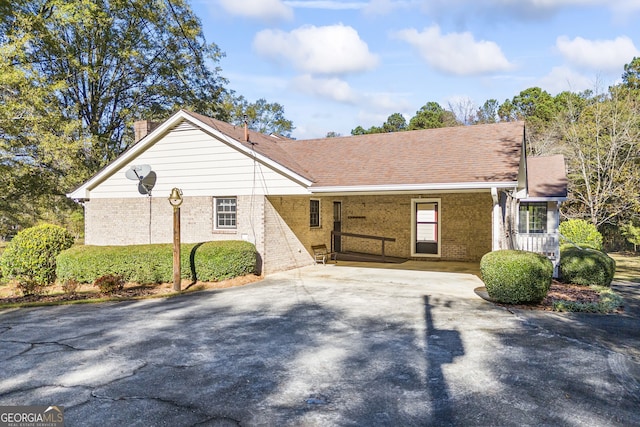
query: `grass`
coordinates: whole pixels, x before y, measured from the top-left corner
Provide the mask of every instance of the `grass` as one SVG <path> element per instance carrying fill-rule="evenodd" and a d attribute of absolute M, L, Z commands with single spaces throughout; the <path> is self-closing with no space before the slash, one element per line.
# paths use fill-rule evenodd
<path fill-rule="evenodd" d="M 609 253 L 608 255 L 612 257 L 616 262 L 616 272 L 614 277 L 614 281 L 616 280 L 627 281 L 636 283 L 640 283 L 640 255 L 629 252 L 620 252 L 616 253 Z"/>

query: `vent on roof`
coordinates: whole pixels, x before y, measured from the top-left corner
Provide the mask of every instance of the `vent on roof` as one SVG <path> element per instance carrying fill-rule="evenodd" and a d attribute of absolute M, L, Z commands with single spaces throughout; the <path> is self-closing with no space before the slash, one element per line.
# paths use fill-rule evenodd
<path fill-rule="evenodd" d="M 195 130 L 198 128 L 195 126 L 190 122 L 183 120 L 171 130 L 174 131 L 188 131 Z"/>

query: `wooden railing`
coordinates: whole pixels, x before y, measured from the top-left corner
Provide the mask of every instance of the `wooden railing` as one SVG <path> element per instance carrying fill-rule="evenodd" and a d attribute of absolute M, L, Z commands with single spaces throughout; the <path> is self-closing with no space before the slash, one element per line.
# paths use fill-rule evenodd
<path fill-rule="evenodd" d="M 539 233 L 520 233 L 516 235 L 517 250 L 518 249 L 542 254 L 548 257 L 554 262 L 559 256 L 559 238 L 557 234 Z"/>
<path fill-rule="evenodd" d="M 382 261 L 385 262 L 385 242 L 395 242 L 396 240 L 395 238 L 378 236 L 359 234 L 333 231 L 331 233 L 332 238 L 331 239 L 331 249 L 333 253 L 334 249 L 334 239 L 337 237 L 350 237 L 366 239 L 375 240 L 381 240 L 381 253 Z"/>

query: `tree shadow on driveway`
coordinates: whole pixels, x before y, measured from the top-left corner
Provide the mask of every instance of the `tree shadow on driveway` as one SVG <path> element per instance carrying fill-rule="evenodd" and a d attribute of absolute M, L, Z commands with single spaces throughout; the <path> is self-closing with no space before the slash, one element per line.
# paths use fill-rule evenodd
<path fill-rule="evenodd" d="M 56 404 L 64 407 L 68 425 L 213 425 L 217 424 L 240 425 L 390 425 L 432 422 L 441 413 L 448 418 L 453 410 L 447 404 L 445 379 L 437 366 L 425 370 L 431 363 L 425 355 L 445 363 L 444 350 L 425 350 L 424 323 L 415 325 L 381 316 L 356 316 L 311 300 L 293 304 L 264 300 L 238 304 L 233 299 L 250 297 L 246 292 L 210 293 L 162 300 L 28 309 L 3 313 L 0 318 L 0 336 L 3 373 L 0 383 L 0 405 Z M 441 340 L 447 333 L 441 330 L 440 339 L 434 335 L 426 340 Z M 437 400 L 444 403 L 438 407 L 433 403 Z"/>
<path fill-rule="evenodd" d="M 341 289 L 317 285 L 300 286 L 293 280 L 272 284 L 186 295 L 170 299 L 15 310 L 0 313 L 0 405 L 50 404 L 64 406 L 68 425 L 404 425 L 601 425 L 623 423 L 633 426 L 638 402 L 633 399 L 633 380 L 639 378 L 628 363 L 610 351 L 562 336 L 479 299 L 471 301 L 429 295 L 427 287 L 405 288 L 373 285 L 344 302 L 336 299 Z M 382 308 L 381 301 L 393 301 Z M 627 389 L 620 383 L 626 377 Z"/>

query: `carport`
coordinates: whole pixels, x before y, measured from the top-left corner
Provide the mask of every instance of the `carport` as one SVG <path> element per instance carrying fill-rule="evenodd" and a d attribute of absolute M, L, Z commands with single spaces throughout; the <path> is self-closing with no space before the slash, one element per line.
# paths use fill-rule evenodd
<path fill-rule="evenodd" d="M 382 262 L 378 260 L 366 261 L 361 260 L 357 257 L 339 256 L 337 261 L 332 261 L 326 266 L 348 267 L 371 268 L 397 270 L 422 271 L 428 272 L 457 273 L 473 274 L 479 278 L 481 278 L 479 262 L 449 261 L 413 260 L 398 259 L 394 260 L 387 260 L 387 262 Z"/>

